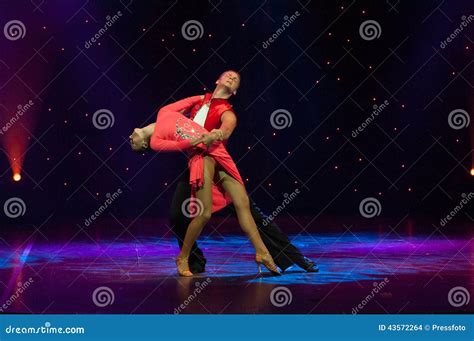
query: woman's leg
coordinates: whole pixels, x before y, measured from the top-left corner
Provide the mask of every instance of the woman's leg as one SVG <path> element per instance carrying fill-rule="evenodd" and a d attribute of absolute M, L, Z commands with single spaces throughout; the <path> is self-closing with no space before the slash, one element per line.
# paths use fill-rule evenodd
<path fill-rule="evenodd" d="M 244 186 L 224 171 L 219 171 L 220 182 L 226 191 L 231 197 L 233 204 L 235 208 L 239 223 L 242 229 L 247 235 L 256 250 L 257 263 L 262 263 L 262 256 L 264 265 L 268 267 L 272 272 L 277 272 L 276 267 L 267 248 L 263 242 L 259 233 L 257 227 L 250 210 L 250 202 Z"/>
<path fill-rule="evenodd" d="M 212 209 L 212 184 L 214 176 L 215 163 L 214 159 L 208 156 L 204 156 L 204 178 L 203 185 L 200 189 L 196 191 L 196 199 L 202 203 L 203 208 L 201 214 L 192 219 L 189 225 L 184 239 L 182 248 L 178 258 L 187 259 L 190 254 L 194 243 L 200 235 L 203 228 L 211 217 Z"/>

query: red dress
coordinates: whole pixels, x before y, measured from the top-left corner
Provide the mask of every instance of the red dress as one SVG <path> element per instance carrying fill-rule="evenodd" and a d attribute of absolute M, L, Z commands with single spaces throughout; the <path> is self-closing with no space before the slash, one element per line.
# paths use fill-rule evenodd
<path fill-rule="evenodd" d="M 189 158 L 188 164 L 190 172 L 190 183 L 192 187 L 192 197 L 194 197 L 196 190 L 203 185 L 203 158 L 206 154 L 210 156 L 216 161 L 216 169 L 218 164 L 230 175 L 243 185 L 243 182 L 235 164 L 222 142 L 216 142 L 208 149 L 202 143 L 195 147 L 191 146 L 190 139 L 202 136 L 202 134 L 208 133 L 208 131 L 192 120 L 184 116 L 182 113 L 188 110 L 193 106 L 201 102 L 200 96 L 193 96 L 168 105 L 160 109 L 158 113 L 156 123 L 153 134 L 150 141 L 150 147 L 155 151 L 187 151 Z M 216 212 L 231 203 L 231 199 L 222 186 L 214 181 L 212 188 L 212 199 L 213 203 L 212 212 Z"/>

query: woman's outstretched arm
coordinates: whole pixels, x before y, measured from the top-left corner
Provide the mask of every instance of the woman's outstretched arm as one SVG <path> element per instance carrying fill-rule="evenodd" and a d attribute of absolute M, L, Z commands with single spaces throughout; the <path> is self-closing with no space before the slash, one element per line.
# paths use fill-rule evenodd
<path fill-rule="evenodd" d="M 166 151 L 164 152 L 183 151 L 192 147 L 193 147 L 202 142 L 202 137 L 192 139 L 178 140 L 174 138 L 173 134 L 166 134 L 166 129 L 174 129 L 174 127 L 166 127 L 160 126 L 168 118 L 167 114 L 180 115 L 188 111 L 202 100 L 203 96 L 192 96 L 167 105 L 160 109 L 157 116 L 157 121 L 154 125 L 150 141 L 150 148 L 155 151 Z"/>

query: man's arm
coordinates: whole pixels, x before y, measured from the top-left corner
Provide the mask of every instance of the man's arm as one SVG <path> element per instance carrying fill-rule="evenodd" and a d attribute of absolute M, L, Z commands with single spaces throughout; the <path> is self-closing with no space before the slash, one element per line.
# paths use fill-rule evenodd
<path fill-rule="evenodd" d="M 219 136 L 219 140 L 228 140 L 236 127 L 237 123 L 237 119 L 235 114 L 233 111 L 227 110 L 222 114 L 221 119 L 221 125 L 219 129 L 217 129 L 223 132 L 221 133 L 216 133 L 221 136 Z"/>
<path fill-rule="evenodd" d="M 204 138 L 203 143 L 208 146 L 217 141 L 228 140 L 236 127 L 237 123 L 237 119 L 235 113 L 230 110 L 226 110 L 221 116 L 221 126 L 217 129 L 213 129 L 209 135 Z"/>

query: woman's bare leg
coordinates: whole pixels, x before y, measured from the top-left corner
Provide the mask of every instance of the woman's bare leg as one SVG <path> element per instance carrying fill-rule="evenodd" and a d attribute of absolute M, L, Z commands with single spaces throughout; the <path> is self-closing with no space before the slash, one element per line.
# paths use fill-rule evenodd
<path fill-rule="evenodd" d="M 196 198 L 202 203 L 203 207 L 201 214 L 193 218 L 190 223 L 187 230 L 180 254 L 178 255 L 178 259 L 187 259 L 191 252 L 192 246 L 201 233 L 203 228 L 207 223 L 211 217 L 212 209 L 212 184 L 214 176 L 215 163 L 214 159 L 208 156 L 204 156 L 204 178 L 203 185 L 200 189 L 196 191 Z"/>
<path fill-rule="evenodd" d="M 262 257 L 264 265 L 272 271 L 277 273 L 277 269 L 269 252 L 262 240 L 250 210 L 250 202 L 244 186 L 231 176 L 223 171 L 219 171 L 220 182 L 226 191 L 231 197 L 238 218 L 239 224 L 250 240 L 256 251 L 257 262 L 262 264 Z"/>

